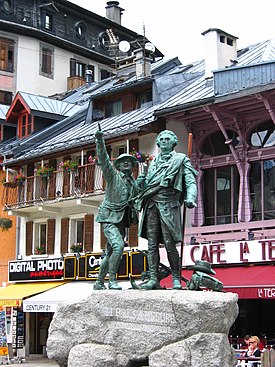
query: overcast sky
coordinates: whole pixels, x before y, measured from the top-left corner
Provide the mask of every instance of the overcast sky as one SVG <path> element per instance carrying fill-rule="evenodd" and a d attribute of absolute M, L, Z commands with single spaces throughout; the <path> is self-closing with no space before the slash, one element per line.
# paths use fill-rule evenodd
<path fill-rule="evenodd" d="M 238 37 L 237 45 L 238 49 L 264 40 L 275 38 L 274 16 L 275 12 L 275 0 L 263 0 L 259 2 L 253 2 L 246 0 L 194 0 L 190 1 L 184 0 L 120 0 L 119 5 L 125 10 L 122 16 L 122 25 L 138 33 L 143 34 L 143 24 L 145 28 L 146 37 L 168 58 L 178 56 L 180 60 L 183 64 L 204 58 L 204 40 L 201 33 L 209 28 L 219 28 L 234 36 Z M 106 16 L 106 10 L 105 8 L 107 1 L 103 0 L 69 0 L 72 2 L 93 12 L 102 16 Z"/>

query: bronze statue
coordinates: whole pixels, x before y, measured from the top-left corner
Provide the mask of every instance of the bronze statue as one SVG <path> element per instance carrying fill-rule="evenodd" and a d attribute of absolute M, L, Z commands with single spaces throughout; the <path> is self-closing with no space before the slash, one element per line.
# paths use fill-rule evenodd
<path fill-rule="evenodd" d="M 139 235 L 148 240 L 148 263 L 150 276 L 150 280 L 141 287 L 144 289 L 156 289 L 160 287 L 158 279 L 159 253 L 159 244 L 163 243 L 166 249 L 169 263 L 171 268 L 173 283 L 173 289 L 182 289 L 181 280 L 181 268 L 179 255 L 176 244 L 182 240 L 181 207 L 184 203 L 186 207 L 191 208 L 196 206 L 195 200 L 197 195 L 196 178 L 197 173 L 192 166 L 188 157 L 184 154 L 175 152 L 174 149 L 178 142 L 177 136 L 171 131 L 165 130 L 158 135 L 156 142 L 161 151 L 159 155 L 153 160 L 148 169 L 148 174 L 144 178 L 143 190 L 138 199 L 138 208 L 142 213 L 141 221 L 139 229 Z"/>
<path fill-rule="evenodd" d="M 110 161 L 106 149 L 102 131 L 98 130 L 95 135 L 96 137 L 96 145 L 98 158 L 98 162 L 101 167 L 106 182 L 105 195 L 104 201 L 100 207 L 96 221 L 102 224 L 103 232 L 107 239 L 106 254 L 101 263 L 98 278 L 94 285 L 95 290 L 107 289 L 104 284 L 104 279 L 109 271 L 109 289 L 113 289 L 118 290 L 122 289 L 117 282 L 116 275 L 119 267 L 123 252 L 124 246 L 125 229 L 133 223 L 137 223 L 138 219 L 137 212 L 130 203 L 132 198 L 138 194 L 139 190 L 138 186 L 132 175 L 132 170 L 138 163 L 136 159 L 133 155 L 125 154 L 121 154 L 115 161 L 113 166 Z"/>
<path fill-rule="evenodd" d="M 203 287 L 216 291 L 222 291 L 223 287 L 223 283 L 218 280 L 210 275 L 211 274 L 215 275 L 216 273 L 211 267 L 211 263 L 201 260 L 197 260 L 193 266 L 188 267 L 189 270 L 193 270 L 194 271 L 190 281 L 187 281 L 187 288 L 190 290 L 202 290 L 201 287 Z"/>

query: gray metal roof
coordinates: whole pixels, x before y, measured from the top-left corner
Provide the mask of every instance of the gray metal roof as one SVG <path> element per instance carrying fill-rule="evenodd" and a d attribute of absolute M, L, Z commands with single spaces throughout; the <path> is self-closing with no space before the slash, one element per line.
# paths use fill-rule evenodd
<path fill-rule="evenodd" d="M 5 120 L 6 118 L 6 114 L 9 108 L 9 106 L 0 104 L 0 120 Z"/>
<path fill-rule="evenodd" d="M 95 133 L 98 128 L 98 122 L 94 122 L 89 124 L 85 123 L 85 119 L 78 123 L 78 124 L 47 140 L 40 144 L 37 144 L 33 150 L 29 144 L 27 151 L 20 155 L 20 160 L 23 160 L 46 154 L 48 154 L 94 142 L 95 138 Z M 135 110 L 121 115 L 108 118 L 100 121 L 101 128 L 104 134 L 107 139 L 113 137 L 122 135 L 140 130 L 145 125 L 149 124 L 155 120 L 154 113 L 155 106 L 144 109 Z"/>
<path fill-rule="evenodd" d="M 197 61 L 192 64 L 184 65 L 175 64 L 172 68 L 165 69 L 165 60 L 164 59 L 152 66 L 155 70 L 155 74 L 153 73 L 152 79 L 155 84 L 156 89 L 161 91 L 167 98 L 161 103 L 161 99 L 153 106 L 149 108 L 131 111 L 114 117 L 104 119 L 100 121 L 102 128 L 105 132 L 107 137 L 119 136 L 140 130 L 145 125 L 151 123 L 156 120 L 156 116 L 170 108 L 184 108 L 196 103 L 203 104 L 216 98 L 213 85 L 213 79 L 205 79 L 204 70 L 205 69 L 204 60 Z M 66 118 L 30 138 L 25 148 L 16 152 L 16 158 L 22 160 L 32 158 L 87 144 L 94 141 L 94 134 L 97 128 L 97 122 L 86 124 L 85 119 L 88 108 L 87 103 L 84 103 L 81 112 Z M 265 62 L 269 60 L 275 60 L 275 41 L 269 40 L 255 44 L 239 51 L 238 56 L 236 70 L 242 66 L 252 65 Z M 117 79 L 113 77 L 93 85 L 90 87 L 86 86 L 69 95 L 65 100 L 83 101 L 83 97 L 88 99 L 104 93 L 107 91 L 117 91 L 121 88 L 135 84 L 137 81 L 135 76 L 130 75 L 124 80 L 117 84 Z M 175 79 L 181 80 L 174 89 Z M 227 70 L 235 69 L 233 66 Z M 222 71 L 226 74 L 226 68 Z M 168 83 L 166 88 L 165 83 Z"/>
<path fill-rule="evenodd" d="M 23 92 L 18 92 L 32 111 L 46 112 L 46 113 L 59 115 L 64 116 L 70 116 L 76 113 L 80 108 L 78 105 L 54 99 L 48 97 L 44 97 Z"/>

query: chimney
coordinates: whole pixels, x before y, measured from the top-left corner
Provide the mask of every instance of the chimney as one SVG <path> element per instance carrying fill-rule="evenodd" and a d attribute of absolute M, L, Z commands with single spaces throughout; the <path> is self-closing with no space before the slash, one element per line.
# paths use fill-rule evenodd
<path fill-rule="evenodd" d="M 121 17 L 124 10 L 120 7 L 119 6 L 119 2 L 117 1 L 109 1 L 107 2 L 106 11 L 106 18 L 110 20 L 119 24 L 121 24 Z"/>
<path fill-rule="evenodd" d="M 134 50 L 135 58 L 134 60 L 136 65 L 136 75 L 137 79 L 138 79 L 151 76 L 151 65 L 152 59 L 150 56 L 150 52 L 148 51 L 144 48 L 140 48 L 136 50 Z"/>
<path fill-rule="evenodd" d="M 233 36 L 219 29 L 215 28 L 211 28 L 201 33 L 205 38 L 205 78 L 209 78 L 213 76 L 212 71 L 215 70 L 227 67 L 232 66 L 237 59 L 237 41 L 238 37 Z"/>

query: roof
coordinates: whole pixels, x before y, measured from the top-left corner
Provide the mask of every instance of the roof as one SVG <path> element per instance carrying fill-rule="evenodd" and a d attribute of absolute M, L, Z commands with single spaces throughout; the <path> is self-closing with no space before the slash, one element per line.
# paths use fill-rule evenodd
<path fill-rule="evenodd" d="M 34 114 L 38 113 L 43 113 L 49 115 L 70 116 L 76 113 L 81 108 L 76 104 L 70 103 L 62 101 L 47 97 L 45 97 L 24 92 L 18 92 L 15 97 L 6 115 L 8 120 L 14 110 L 20 109 L 24 106 Z"/>
<path fill-rule="evenodd" d="M 0 103 L 0 120 L 4 120 L 6 119 L 6 115 L 9 108 L 9 106 L 5 105 L 1 105 Z"/>
<path fill-rule="evenodd" d="M 94 141 L 94 134 L 97 128 L 97 123 L 87 123 L 86 118 L 88 107 L 87 101 L 111 92 L 119 93 L 122 88 L 131 87 L 139 83 L 152 82 L 154 87 L 154 105 L 148 108 L 132 111 L 113 117 L 101 120 L 100 124 L 108 137 L 120 136 L 139 131 L 146 125 L 156 121 L 158 115 L 165 114 L 167 110 L 184 109 L 194 105 L 203 105 L 214 102 L 220 96 L 215 94 L 213 79 L 206 79 L 204 74 L 205 66 L 204 60 L 200 60 L 191 64 L 183 65 L 176 58 L 171 60 L 161 60 L 152 65 L 152 77 L 139 80 L 131 73 L 118 83 L 119 76 L 110 78 L 90 86 L 86 86 L 71 93 L 64 98 L 63 102 L 72 101 L 83 104 L 82 109 L 77 113 L 62 120 L 48 128 L 34 135 L 24 142 L 17 143 L 16 149 L 11 148 L 16 159 L 24 160 L 90 143 Z M 260 63 L 264 64 L 268 61 L 274 61 L 275 68 L 275 40 L 268 40 L 253 45 L 238 51 L 237 63 L 232 63 L 232 67 L 221 70 L 225 77 L 230 76 L 230 72 L 249 66 L 253 66 Z M 221 91 L 232 98 L 236 98 L 235 93 L 223 91 Z M 3 151 L 0 145 L 0 150 L 3 155 Z"/>

